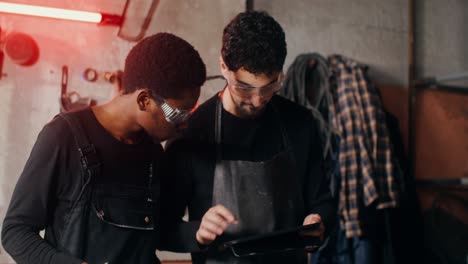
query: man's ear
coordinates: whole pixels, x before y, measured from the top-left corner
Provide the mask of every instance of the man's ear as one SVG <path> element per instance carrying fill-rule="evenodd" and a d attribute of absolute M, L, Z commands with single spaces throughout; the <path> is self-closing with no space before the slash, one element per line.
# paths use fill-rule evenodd
<path fill-rule="evenodd" d="M 221 55 L 220 58 L 220 64 L 221 74 L 225 77 L 223 78 L 227 79 L 229 70 L 222 57 Z"/>
<path fill-rule="evenodd" d="M 140 111 L 146 111 L 149 105 L 151 97 L 150 96 L 148 90 L 144 89 L 140 90 L 139 89 L 137 96 L 137 103 Z"/>
<path fill-rule="evenodd" d="M 224 61 L 222 57 L 222 56 L 219 57 L 220 63 L 220 67 L 222 71 L 223 71 L 227 70 L 227 66 Z"/>

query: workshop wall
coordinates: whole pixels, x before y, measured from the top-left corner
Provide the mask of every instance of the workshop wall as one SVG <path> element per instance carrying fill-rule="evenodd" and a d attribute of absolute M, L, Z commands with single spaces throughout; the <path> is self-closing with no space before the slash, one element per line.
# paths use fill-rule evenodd
<path fill-rule="evenodd" d="M 343 0 L 311 0 L 307 1 L 297 0 L 284 1 L 280 0 L 254 0 L 254 6 L 255 10 L 265 10 L 275 17 L 283 27 L 286 33 L 288 48 L 288 55 L 286 61 L 286 67 L 290 64 L 298 54 L 306 52 L 317 52 L 323 55 L 338 53 L 355 59 L 370 66 L 370 75 L 375 82 L 393 85 L 408 86 L 408 0 L 394 0 L 390 1 L 378 0 L 355 0 L 351 1 Z M 466 46 L 468 35 L 468 2 L 464 0 L 449 0 L 445 1 L 429 0 L 415 0 L 415 33 L 416 77 L 443 75 L 468 69 L 468 50 Z"/>

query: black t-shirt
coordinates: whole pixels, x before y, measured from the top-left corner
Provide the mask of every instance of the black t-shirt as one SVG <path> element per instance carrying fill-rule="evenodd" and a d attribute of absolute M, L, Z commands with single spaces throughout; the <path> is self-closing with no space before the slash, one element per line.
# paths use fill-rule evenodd
<path fill-rule="evenodd" d="M 264 114 L 252 119 L 245 119 L 236 117 L 222 108 L 222 132 L 221 136 L 222 146 L 222 153 L 221 158 L 227 160 L 236 160 L 263 161 L 272 159 L 274 156 L 285 148 L 282 138 L 282 128 L 274 110 L 270 104 L 266 108 Z M 213 99 L 207 102 L 208 111 L 195 116 L 192 121 L 193 127 L 187 131 L 186 136 L 191 137 L 205 132 L 207 136 L 205 139 L 209 142 L 214 140 L 214 129 L 208 129 L 215 126 L 214 122 L 196 122 L 205 119 L 209 120 L 216 114 L 212 111 L 215 107 L 216 100 Z"/>
<path fill-rule="evenodd" d="M 98 121 L 90 109 L 84 111 L 80 118 L 85 130 L 89 137 L 90 141 L 95 145 L 98 156 L 102 163 L 101 169 L 102 171 L 96 180 L 100 182 L 108 182 L 124 184 L 139 185 L 145 186 L 148 181 L 148 171 L 149 165 L 156 151 L 161 156 L 162 150 L 160 145 L 153 144 L 149 136 L 144 137 L 135 144 L 127 144 L 120 141 L 113 137 Z"/>
<path fill-rule="evenodd" d="M 308 110 L 280 96 L 274 96 L 261 116 L 254 119 L 241 119 L 223 110 L 222 115 L 222 160 L 241 160 L 258 161 L 269 160 L 286 148 L 281 131 L 284 130 L 296 166 L 295 175 L 289 175 L 297 178 L 301 185 L 299 188 L 304 199 L 304 217 L 310 213 L 319 213 L 327 226 L 331 226 L 335 216 L 335 203 L 330 195 L 329 180 L 324 177 L 322 151 L 317 129 L 317 124 Z M 188 206 L 191 223 L 180 225 L 178 231 L 171 230 L 172 238 L 170 248 L 182 250 L 196 251 L 199 247 L 193 240 L 200 221 L 205 213 L 212 205 L 213 182 L 216 157 L 215 132 L 215 122 L 216 104 L 218 99 L 216 95 L 201 105 L 193 115 L 184 137 L 170 144 L 167 150 L 171 175 L 171 179 L 176 178 L 177 186 L 173 187 L 169 194 L 165 194 L 165 199 L 172 201 L 174 218 L 180 217 L 184 207 Z M 199 258 L 199 254 L 193 254 L 194 264 Z M 182 236 L 177 238 L 174 234 Z"/>
<path fill-rule="evenodd" d="M 57 245 L 68 213 L 83 181 L 79 153 L 70 128 L 64 119 L 57 117 L 42 129 L 33 148 L 30 156 L 18 181 L 7 213 L 2 228 L 2 239 L 5 250 L 19 263 L 81 263 L 81 260 L 57 249 Z M 129 145 L 116 140 L 98 121 L 90 108 L 73 113 L 80 121 L 91 142 L 94 144 L 101 163 L 101 171 L 100 175 L 95 176 L 96 182 L 107 184 L 123 184 L 147 186 L 149 162 L 153 157 L 157 164 L 163 155 L 161 144 L 154 144 L 149 138 L 145 138 L 137 144 Z M 125 257 L 143 255 L 147 253 L 130 246 L 123 249 L 115 249 L 124 252 L 128 250 L 127 255 L 123 255 L 120 261 L 124 261 Z M 40 229 L 46 229 L 46 235 L 44 240 L 39 235 Z M 112 245 L 114 237 L 110 237 L 105 240 L 108 245 Z M 154 170 L 153 178 L 160 177 L 158 170 Z M 93 241 L 89 241 L 89 244 L 99 248 Z M 132 260 L 128 263 L 140 263 Z M 138 240 L 138 235 L 132 238 Z"/>

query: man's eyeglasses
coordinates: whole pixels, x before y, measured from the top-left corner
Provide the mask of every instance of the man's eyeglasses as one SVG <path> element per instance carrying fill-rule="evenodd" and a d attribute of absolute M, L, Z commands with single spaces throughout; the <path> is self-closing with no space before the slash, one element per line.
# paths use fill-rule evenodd
<path fill-rule="evenodd" d="M 230 76 L 228 76 L 226 80 L 228 85 L 235 94 L 243 98 L 250 98 L 256 96 L 264 98 L 272 96 L 275 93 L 280 90 L 284 78 L 284 74 L 280 73 L 275 81 L 271 83 L 261 87 L 253 87 L 249 85 L 237 82 L 235 79 Z"/>
<path fill-rule="evenodd" d="M 181 110 L 177 108 L 173 107 L 167 103 L 167 101 L 163 98 L 154 93 L 151 93 L 151 95 L 154 99 L 156 103 L 160 106 L 164 114 L 166 121 L 172 124 L 177 125 L 181 124 L 187 121 L 190 117 L 191 113 L 194 110 Z"/>

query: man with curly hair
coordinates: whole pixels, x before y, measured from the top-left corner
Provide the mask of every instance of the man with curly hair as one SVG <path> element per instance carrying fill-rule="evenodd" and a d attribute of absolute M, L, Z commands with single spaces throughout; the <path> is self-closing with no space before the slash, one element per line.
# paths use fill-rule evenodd
<path fill-rule="evenodd" d="M 307 234 L 321 239 L 329 233 L 335 216 L 335 204 L 329 189 L 329 182 L 324 175 L 322 154 L 317 124 L 308 110 L 275 94 L 281 87 L 283 76 L 282 70 L 286 55 L 285 35 L 280 25 L 265 12 L 246 12 L 238 14 L 224 29 L 220 61 L 221 71 L 227 83 L 223 90 L 201 105 L 193 115 L 184 137 L 174 142 L 168 147 L 169 163 L 178 184 L 167 195 L 175 200 L 173 218 L 165 221 L 173 222 L 182 215 L 187 204 L 190 222 L 179 225 L 177 231 L 168 228 L 167 233 L 172 235 L 172 250 L 191 250 L 193 263 L 307 263 L 305 250 L 286 251 L 238 258 L 221 246 L 225 241 L 252 235 L 266 234 L 278 230 L 316 223 L 319 228 Z"/>
<path fill-rule="evenodd" d="M 198 100 L 200 89 L 206 78 L 206 68 L 198 52 L 187 41 L 168 33 L 159 33 L 144 39 L 131 49 L 126 59 L 123 74 L 121 93 L 107 104 L 58 115 L 42 129 L 16 186 L 2 229 L 2 240 L 5 250 L 19 263 L 25 264 L 138 263 L 160 263 L 155 255 L 158 233 L 161 229 L 160 215 L 165 213 L 160 210 L 161 170 L 163 151 L 160 143 L 175 135 L 179 129 L 185 126 L 191 110 Z M 45 229 L 45 238 L 40 237 L 39 231 Z"/>

